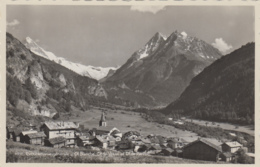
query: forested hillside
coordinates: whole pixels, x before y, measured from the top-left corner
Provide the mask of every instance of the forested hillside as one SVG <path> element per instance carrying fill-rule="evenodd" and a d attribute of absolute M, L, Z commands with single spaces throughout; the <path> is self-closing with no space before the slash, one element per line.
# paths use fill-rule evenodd
<path fill-rule="evenodd" d="M 254 86 L 255 66 L 255 43 L 249 43 L 216 61 L 213 64 L 206 68 L 192 80 L 190 84 L 178 99 L 166 107 L 163 111 L 164 113 L 173 115 L 178 114 L 188 115 L 195 118 L 218 121 L 222 121 L 246 124 L 254 124 L 254 100 L 255 96 L 254 92 L 255 90 Z"/>

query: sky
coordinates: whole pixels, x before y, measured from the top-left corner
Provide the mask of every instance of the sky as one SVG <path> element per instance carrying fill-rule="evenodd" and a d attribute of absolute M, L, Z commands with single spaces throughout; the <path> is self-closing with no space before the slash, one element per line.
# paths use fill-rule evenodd
<path fill-rule="evenodd" d="M 47 51 L 53 52 L 56 56 L 65 58 L 70 61 L 87 65 L 106 67 L 115 67 L 123 65 L 131 56 L 136 51 L 143 47 L 156 32 L 160 32 L 166 36 L 168 36 L 176 30 L 180 32 L 184 32 L 189 36 L 196 37 L 207 42 L 217 48 L 225 55 L 247 43 L 254 41 L 254 7 L 224 6 L 67 6 L 57 5 L 53 6 L 23 5 L 18 6 L 12 5 L 7 5 L 7 31 L 23 42 L 27 36 L 31 38 Z"/>

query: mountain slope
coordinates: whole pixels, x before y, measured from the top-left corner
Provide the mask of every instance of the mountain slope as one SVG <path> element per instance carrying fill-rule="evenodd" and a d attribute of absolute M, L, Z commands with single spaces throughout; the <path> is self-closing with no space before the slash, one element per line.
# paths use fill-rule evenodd
<path fill-rule="evenodd" d="M 192 115 L 193 117 L 210 120 L 246 123 L 251 124 L 254 120 L 254 67 L 255 47 L 254 43 L 250 43 L 216 61 L 206 68 L 198 75 L 192 79 L 191 83 L 177 100 L 166 107 L 163 112 L 167 114 L 174 114 L 178 113 L 188 115 Z"/>
<path fill-rule="evenodd" d="M 33 53 L 29 50 L 18 40 L 8 33 L 6 35 L 6 71 L 7 85 L 7 115 L 13 115 L 14 117 L 18 115 L 17 120 L 24 116 L 24 113 L 34 116 L 38 115 L 52 118 L 53 117 L 58 117 L 59 113 L 69 113 L 73 111 L 72 108 L 76 108 L 79 110 L 85 110 L 91 105 L 98 106 L 102 102 L 107 102 L 108 95 L 104 88 L 95 80 L 78 74 L 54 62 L 39 56 Z M 13 119 L 8 119 L 9 123 L 13 124 Z M 24 120 L 18 122 L 20 123 L 24 121 L 27 122 L 26 117 L 24 117 Z"/>
<path fill-rule="evenodd" d="M 34 53 L 49 60 L 53 61 L 71 70 L 83 76 L 85 76 L 98 80 L 103 78 L 107 76 L 107 75 L 110 70 L 114 70 L 118 69 L 114 67 L 105 67 L 107 68 L 102 67 L 86 66 L 78 63 L 74 63 L 67 60 L 61 57 L 58 57 L 56 56 L 51 52 L 46 51 L 42 48 L 35 42 L 29 37 L 26 37 L 25 44 L 26 47 Z"/>
<path fill-rule="evenodd" d="M 122 66 L 111 76 L 106 79 L 103 84 L 108 88 L 107 91 L 112 90 L 109 88 L 117 88 L 123 86 L 129 91 L 137 93 L 147 98 L 147 101 L 139 102 L 131 97 L 126 95 L 122 98 L 128 98 L 142 105 L 164 105 L 168 104 L 177 98 L 188 85 L 191 79 L 203 70 L 207 66 L 217 59 L 221 57 L 221 55 L 219 51 L 205 42 L 194 37 L 190 37 L 185 33 L 180 33 L 175 30 L 166 40 L 160 33 L 156 33 L 148 42 L 144 47 L 134 53 L 123 66 Z"/>

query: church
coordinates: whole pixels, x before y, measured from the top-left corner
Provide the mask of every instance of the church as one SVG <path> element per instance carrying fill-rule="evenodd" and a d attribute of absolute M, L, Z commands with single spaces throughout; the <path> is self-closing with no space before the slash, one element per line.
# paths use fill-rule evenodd
<path fill-rule="evenodd" d="M 102 127 L 106 127 L 107 125 L 107 124 L 104 111 L 103 111 L 101 115 L 101 118 L 99 122 L 99 126 Z"/>

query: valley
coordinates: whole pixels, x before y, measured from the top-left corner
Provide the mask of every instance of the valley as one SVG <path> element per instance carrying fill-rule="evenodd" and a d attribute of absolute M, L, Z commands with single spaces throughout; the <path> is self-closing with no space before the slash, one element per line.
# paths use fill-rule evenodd
<path fill-rule="evenodd" d="M 44 156 L 37 159 L 34 155 L 39 149 L 44 153 L 51 153 L 60 154 L 51 161 L 65 162 L 67 158 L 74 162 L 95 162 L 108 162 L 122 163 L 134 162 L 157 163 L 161 162 L 178 163 L 187 163 L 191 160 L 201 160 L 214 162 L 235 163 L 253 163 L 255 150 L 254 129 L 254 43 L 249 43 L 234 51 L 224 56 L 213 46 L 195 37 L 191 37 L 182 32 L 175 31 L 167 38 L 158 32 L 140 49 L 133 53 L 126 63 L 118 68 L 100 68 L 75 64 L 44 50 L 29 38 L 25 39 L 28 43 L 24 44 L 9 33 L 6 34 L 7 90 L 6 126 L 7 136 L 7 162 L 30 162 L 30 157 L 36 162 L 44 162 L 48 158 Z M 145 160 L 138 159 L 137 156 L 121 156 L 117 159 L 101 159 L 89 156 L 85 160 L 82 156 L 70 157 L 75 152 L 102 154 L 116 153 L 131 154 L 141 154 Z M 17 154 L 17 150 L 30 154 L 31 151 L 32 156 L 24 157 Z M 61 152 L 57 151 L 57 147 L 63 150 Z"/>

